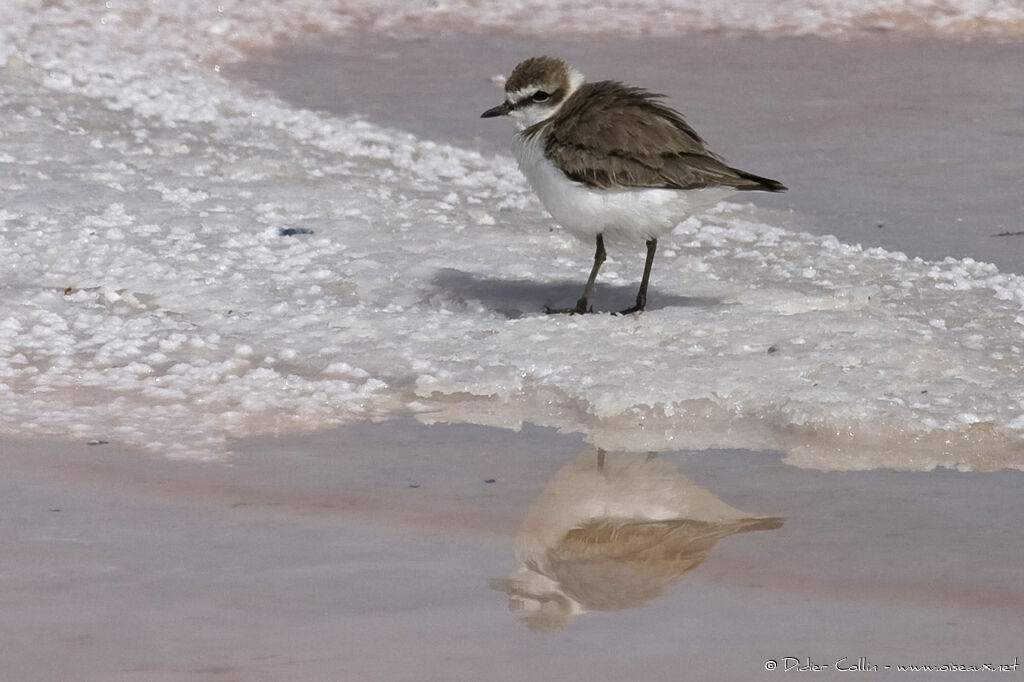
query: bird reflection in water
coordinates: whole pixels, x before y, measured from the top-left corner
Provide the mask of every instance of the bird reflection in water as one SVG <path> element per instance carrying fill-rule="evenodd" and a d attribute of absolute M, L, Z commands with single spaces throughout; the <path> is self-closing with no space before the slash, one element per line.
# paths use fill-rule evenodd
<path fill-rule="evenodd" d="M 676 470 L 671 464 L 648 453 L 606 453 L 600 450 L 582 453 L 559 470 L 528 509 L 516 537 L 516 558 L 519 565 L 508 577 L 490 580 L 491 587 L 508 594 L 510 610 L 521 612 L 523 621 L 532 630 L 552 630 L 567 626 L 577 615 L 590 611 L 606 611 L 633 608 L 658 596 L 664 588 L 701 563 L 719 540 L 735 533 L 781 528 L 783 518 L 755 516 L 732 507 Z"/>

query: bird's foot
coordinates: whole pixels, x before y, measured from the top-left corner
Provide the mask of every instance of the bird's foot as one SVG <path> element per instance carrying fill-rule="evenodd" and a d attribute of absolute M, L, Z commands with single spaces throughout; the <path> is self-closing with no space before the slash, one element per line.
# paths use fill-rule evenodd
<path fill-rule="evenodd" d="M 640 312 L 644 311 L 646 303 L 646 297 L 642 298 L 638 298 L 638 299 L 635 305 L 621 311 L 616 314 L 620 315 L 629 315 Z"/>
<path fill-rule="evenodd" d="M 594 313 L 593 307 L 588 305 L 588 302 L 586 298 L 581 298 L 577 303 L 575 307 L 567 308 L 552 308 L 548 306 L 544 306 L 545 314 L 568 314 L 572 315 L 581 314 L 587 314 Z"/>

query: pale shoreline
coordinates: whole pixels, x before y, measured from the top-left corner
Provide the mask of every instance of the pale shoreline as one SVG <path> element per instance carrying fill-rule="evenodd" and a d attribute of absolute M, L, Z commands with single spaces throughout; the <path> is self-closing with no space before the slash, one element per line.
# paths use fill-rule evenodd
<path fill-rule="evenodd" d="M 0 81 L 18 124 L 5 139 L 11 218 L 7 235 L 11 312 L 2 330 L 4 391 L 1 395 L 9 434 L 96 437 L 180 456 L 211 456 L 232 436 L 315 428 L 396 414 L 453 409 L 449 421 L 528 422 L 588 432 L 611 425 L 627 437 L 640 417 L 655 426 L 621 447 L 774 448 L 797 454 L 790 432 L 837 447 L 811 454 L 843 466 L 998 468 L 1021 440 L 1019 324 L 1024 279 L 969 260 L 919 261 L 791 229 L 796 218 L 734 205 L 688 221 L 661 248 L 648 313 L 634 320 L 550 318 L 541 307 L 576 300 L 591 248 L 555 229 L 532 199 L 512 160 L 439 144 L 446 135 L 416 137 L 353 119 L 322 115 L 247 89 L 225 70 L 190 84 L 154 65 L 152 84 L 133 79 L 132 50 L 93 43 L 80 85 L 66 63 L 64 77 L 12 58 Z M 938 64 L 974 55 L 945 77 L 960 87 L 990 58 L 1015 54 L 1016 46 L 880 40 L 837 45 L 812 40 L 740 41 L 703 37 L 677 41 L 708 63 L 677 75 L 666 59 L 609 64 L 588 41 L 572 44 L 590 73 L 631 79 L 671 93 L 716 150 L 747 169 L 772 171 L 771 144 L 783 145 L 781 160 L 818 170 L 805 145 L 861 140 L 844 134 L 833 140 L 822 110 L 842 110 L 857 93 L 834 92 L 849 79 L 842 56 L 877 65 L 918 45 L 943 53 Z M 497 92 L 481 73 L 505 71 L 523 45 L 484 42 L 470 78 L 454 69 L 435 82 L 414 71 L 421 90 L 400 89 L 385 111 L 474 124 Z M 876 97 L 851 120 L 906 143 L 887 123 L 920 124 L 925 139 L 946 131 L 942 107 L 907 108 L 905 100 Z M 806 200 L 835 183 L 871 196 L 870 173 L 834 153 L 827 173 L 779 167 L 781 179 L 794 187 L 784 201 Z M 642 260 L 634 249 L 611 249 L 597 291 L 603 311 L 627 306 Z M 371 108 L 382 103 L 316 66 L 316 58 L 350 72 L 360 61 L 315 51 L 287 65 L 321 79 L 319 88 Z M 793 123 L 777 126 L 785 96 L 772 96 L 773 79 L 800 80 L 778 62 L 806 63 L 820 51 L 830 58 L 797 99 Z M 981 135 L 983 144 L 965 146 L 995 158 L 991 136 L 1014 143 L 998 98 L 985 101 L 976 124 L 956 129 L 958 138 Z M 363 61 L 426 63 L 380 40 Z M 942 238 L 971 239 L 955 228 L 914 239 L 915 248 L 941 249 Z M 946 213 L 953 194 L 939 184 L 916 199 Z M 447 37 L 423 41 L 420 48 L 448 64 Z M 508 127 L 477 130 L 496 147 L 509 143 Z M 978 230 L 1006 211 L 1003 202 L 976 213 Z M 167 121 L 149 114 L 167 98 L 183 104 Z M 25 181 L 18 169 L 35 161 L 49 180 Z M 159 56 L 170 57 L 180 35 L 167 26 Z M 831 210 L 842 202 L 818 194 L 814 206 Z M 712 84 L 670 82 L 677 76 L 711 78 Z M 916 151 L 910 144 L 890 150 L 884 161 Z M 793 135 L 811 120 L 808 143 Z M 337 39 L 357 54 L 366 44 Z M 746 116 L 748 100 L 758 102 L 757 117 Z M 1000 254 L 1013 261 L 1012 237 Z M 1001 187 L 1004 202 L 1022 195 Z M 137 46 L 141 35 L 116 33 Z M 368 69 L 367 86 L 384 72 Z M 983 186 L 991 176 L 968 174 Z M 914 224 L 931 224 L 913 210 Z"/>
<path fill-rule="evenodd" d="M 802 471 L 780 464 L 778 453 L 660 453 L 658 459 L 722 501 L 752 513 L 784 517 L 782 528 L 724 538 L 695 569 L 665 584 L 659 596 L 622 610 L 585 613 L 551 632 L 528 631 L 489 583 L 512 570 L 515 529 L 553 475 L 589 449 L 577 438 L 530 426 L 521 433 L 471 426 L 423 426 L 406 419 L 384 424 L 363 424 L 302 436 L 240 440 L 224 462 L 173 461 L 108 445 L 5 441 L 3 448 L 3 554 L 5 669 L 15 680 L 480 680 L 677 680 L 681 670 L 704 679 L 745 680 L 787 656 L 833 665 L 842 656 L 885 664 L 1012 662 L 1020 641 L 1024 582 L 1019 560 L 1022 472 L 990 474 Z"/>

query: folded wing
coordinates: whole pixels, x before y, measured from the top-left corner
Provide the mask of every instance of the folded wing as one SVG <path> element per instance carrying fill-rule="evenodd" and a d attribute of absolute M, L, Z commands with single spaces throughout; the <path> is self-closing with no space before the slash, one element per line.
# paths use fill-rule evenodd
<path fill-rule="evenodd" d="M 657 101 L 664 96 L 610 81 L 585 84 L 567 101 L 550 126 L 539 125 L 523 131 L 523 135 L 546 134 L 545 152 L 571 179 L 589 186 L 605 189 L 621 187 L 687 189 L 724 186 L 742 190 L 781 191 L 787 189 L 781 183 L 728 166 L 724 161 L 706 149 L 704 142 L 677 112 Z"/>

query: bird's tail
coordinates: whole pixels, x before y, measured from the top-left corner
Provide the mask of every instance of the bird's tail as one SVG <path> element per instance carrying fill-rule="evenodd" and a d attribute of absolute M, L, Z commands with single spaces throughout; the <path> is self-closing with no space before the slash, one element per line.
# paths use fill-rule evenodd
<path fill-rule="evenodd" d="M 786 191 L 788 188 L 784 185 L 776 180 L 760 176 L 734 168 L 730 168 L 740 179 L 733 186 L 737 189 L 743 191 L 757 191 L 780 192 Z"/>

